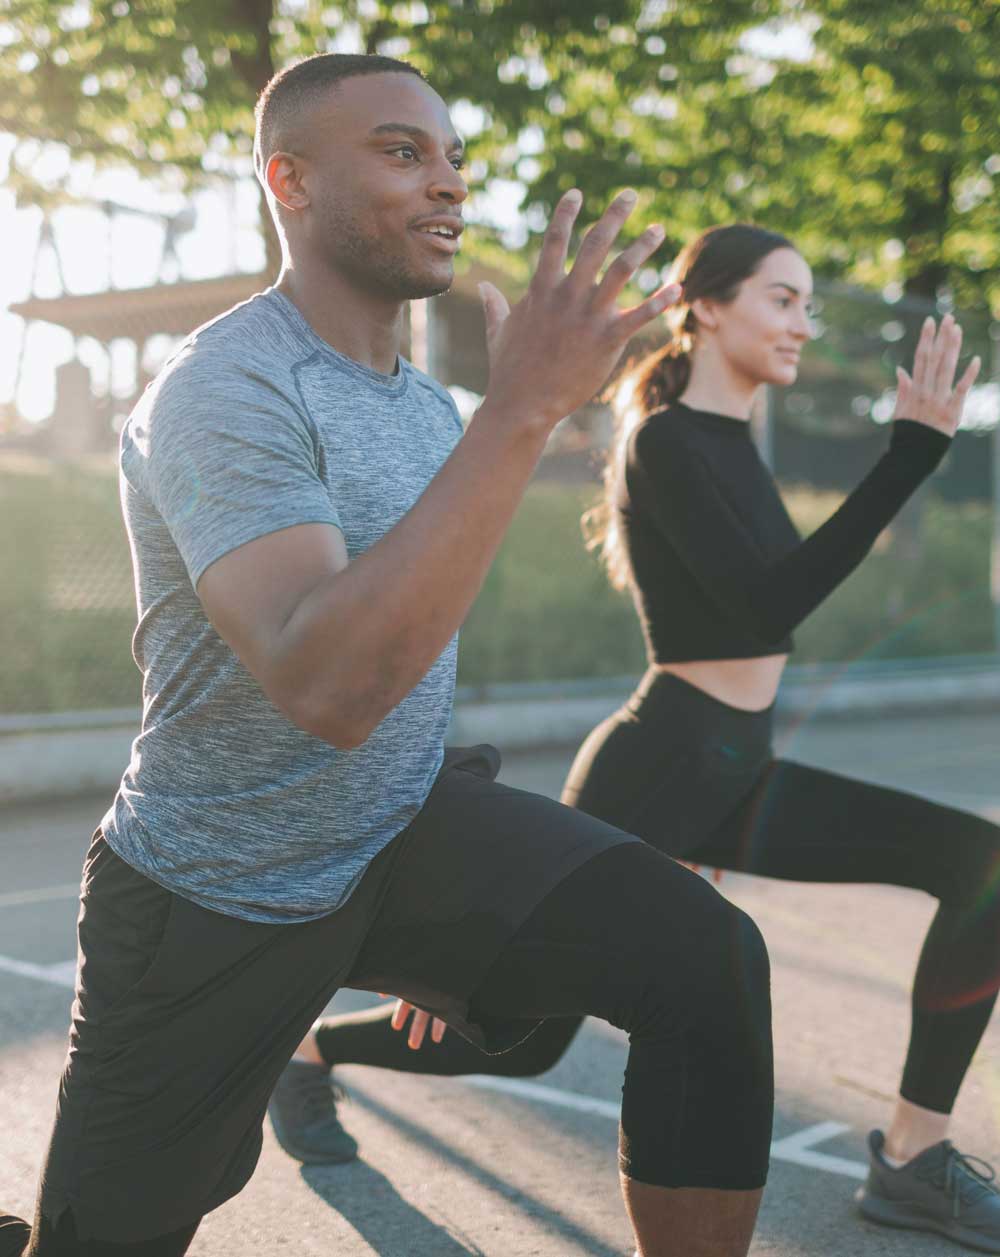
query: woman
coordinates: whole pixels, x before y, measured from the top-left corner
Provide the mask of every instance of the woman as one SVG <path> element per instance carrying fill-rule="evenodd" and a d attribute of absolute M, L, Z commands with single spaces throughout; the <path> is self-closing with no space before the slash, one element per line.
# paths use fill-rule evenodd
<path fill-rule="evenodd" d="M 926 320 L 910 377 L 901 370 L 890 449 L 832 517 L 805 541 L 800 540 L 752 443 L 748 420 L 758 387 L 794 383 L 801 349 L 809 338 L 810 269 L 788 240 L 751 226 L 736 225 L 707 232 L 683 250 L 674 270 L 685 289 L 670 343 L 640 364 L 625 381 L 632 394 L 609 470 L 602 546 L 613 582 L 631 589 L 643 627 L 651 666 L 630 701 L 588 736 L 571 769 L 562 800 L 611 821 L 680 858 L 718 868 L 811 882 L 877 882 L 923 888 L 941 901 L 923 948 L 913 988 L 912 1033 L 899 1096 L 887 1132 L 870 1135 L 871 1173 L 858 1198 L 863 1214 L 876 1221 L 931 1229 L 991 1252 L 1000 1252 L 1000 1195 L 945 1140 L 949 1113 L 995 1002 L 1000 976 L 1000 831 L 985 820 L 908 795 L 774 758 L 771 745 L 772 708 L 796 627 L 859 564 L 881 532 L 946 453 L 979 365 L 975 359 L 953 388 L 962 332 L 949 316 L 938 331 Z"/>
<path fill-rule="evenodd" d="M 709 866 L 805 881 L 878 882 L 923 888 L 941 901 L 922 952 L 914 986 L 912 1034 L 899 1098 L 886 1134 L 870 1135 L 871 1173 L 859 1196 L 861 1210 L 875 1221 L 936 1231 L 985 1251 L 1000 1253 L 1000 1195 L 988 1184 L 988 1175 L 945 1141 L 949 1112 L 994 1004 L 1000 977 L 1000 830 L 984 820 L 910 796 L 774 758 L 771 747 L 773 704 L 796 627 L 863 559 L 880 533 L 945 455 L 979 365 L 975 359 L 953 388 L 962 333 L 952 319 L 924 323 L 911 377 L 900 370 L 895 422 L 888 451 L 831 518 L 802 542 L 750 437 L 749 416 L 759 387 L 794 383 L 801 349 L 809 339 L 812 278 L 808 266 L 787 238 L 739 223 L 705 232 L 679 254 L 672 277 L 683 284 L 683 301 L 671 311 L 672 338 L 624 378 L 599 533 L 612 581 L 631 590 L 646 638 L 650 668 L 626 705 L 594 730 L 575 757 L 562 800 L 638 835 L 672 855 Z M 518 1048 L 500 1057 L 486 1057 L 454 1034 L 424 1053 L 410 1053 L 400 1037 L 383 1035 L 389 1017 L 399 1029 L 410 1010 L 406 1005 L 323 1020 L 301 1054 L 319 1064 L 364 1063 L 435 1074 L 534 1074 L 554 1065 L 581 1024 L 576 1020 L 550 1021 Z M 427 1015 L 415 1011 L 408 1043 L 420 1045 Z M 325 1134 L 345 1141 L 330 1114 Z"/>

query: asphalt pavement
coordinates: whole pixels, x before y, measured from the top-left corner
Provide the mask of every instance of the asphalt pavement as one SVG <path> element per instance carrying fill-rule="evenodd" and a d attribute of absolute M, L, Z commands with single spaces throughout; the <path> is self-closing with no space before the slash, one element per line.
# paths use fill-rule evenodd
<path fill-rule="evenodd" d="M 244 1257 L 245 1253 L 359 1257 L 624 1257 L 633 1250 L 617 1189 L 615 1119 L 626 1049 L 622 1034 L 591 1020 L 558 1066 L 537 1080 L 445 1080 L 352 1067 L 337 1072 L 350 1091 L 343 1121 L 361 1142 L 361 1160 L 344 1167 L 301 1167 L 282 1152 L 268 1129 L 259 1169 L 245 1192 L 206 1219 L 190 1251 L 193 1257 Z M 752 1253 L 757 1257 L 942 1257 L 962 1251 L 939 1238 L 875 1228 L 856 1217 L 852 1202 L 862 1169 L 864 1133 L 887 1120 L 907 1039 L 909 981 L 934 902 L 922 894 L 893 888 L 808 886 L 725 875 L 720 889 L 759 921 L 772 957 L 778 1091 L 771 1176 Z M 92 798 L 8 809 L 0 820 L 0 1092 L 4 1104 L 0 1148 L 0 1208 L 29 1213 L 65 1050 L 73 965 L 76 884 L 83 855 L 107 799 Z M 914 791 L 1000 820 L 1000 716 L 974 716 L 804 724 L 784 730 L 785 753 L 803 761 Z M 993 1024 L 980 1048 L 956 1109 L 953 1136 L 959 1148 L 1000 1164 L 1000 1024 Z M 573 752 L 568 749 L 508 757 L 503 776 L 513 784 L 555 795 Z M 350 1009 L 372 1002 L 365 995 L 344 992 L 332 1007 Z"/>

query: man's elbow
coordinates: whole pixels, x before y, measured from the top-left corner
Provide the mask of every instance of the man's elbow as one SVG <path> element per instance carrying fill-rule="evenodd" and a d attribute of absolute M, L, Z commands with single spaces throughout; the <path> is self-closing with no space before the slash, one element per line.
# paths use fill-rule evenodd
<path fill-rule="evenodd" d="M 357 701 L 330 699 L 322 700 L 316 693 L 297 697 L 283 704 L 285 713 L 299 728 L 341 750 L 356 749 L 365 743 L 381 719 Z"/>

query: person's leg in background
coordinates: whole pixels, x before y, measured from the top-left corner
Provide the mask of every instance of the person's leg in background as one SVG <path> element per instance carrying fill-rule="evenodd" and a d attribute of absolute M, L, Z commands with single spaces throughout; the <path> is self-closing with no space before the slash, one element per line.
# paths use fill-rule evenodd
<path fill-rule="evenodd" d="M 495 1054 L 486 1053 L 459 1035 L 447 1033 L 439 1044 L 430 1044 L 428 1035 L 421 1049 L 409 1048 L 405 1031 L 392 1031 L 390 1025 L 395 1006 L 392 1002 L 352 1013 L 334 1014 L 318 1020 L 310 1033 L 319 1057 L 328 1068 L 351 1064 L 370 1065 L 404 1072 L 444 1076 L 457 1076 L 475 1073 L 506 1077 L 535 1076 L 553 1067 L 567 1050 L 582 1023 L 582 1018 L 552 1018 L 547 1020 L 524 1041 L 508 1051 Z"/>
<path fill-rule="evenodd" d="M 274 1132 L 285 1151 L 305 1163 L 335 1164 L 350 1161 L 357 1155 L 358 1143 L 340 1121 L 340 1105 L 349 1096 L 331 1071 L 342 1065 L 365 1065 L 411 1073 L 441 1076 L 481 1074 L 503 1077 L 534 1077 L 552 1068 L 567 1050 L 583 1021 L 579 1018 L 554 1018 L 546 1021 L 523 1042 L 505 1052 L 487 1053 L 455 1032 L 446 1032 L 440 1043 L 432 1043 L 429 1033 L 418 1048 L 410 1048 L 406 1031 L 391 1029 L 395 1001 L 360 1011 L 326 1016 L 316 1021 L 277 1083 L 268 1110 Z"/>
<path fill-rule="evenodd" d="M 886 1194 L 913 1194 L 915 1174 L 934 1186 L 934 1198 L 924 1202 L 924 1213 L 941 1215 L 939 1228 L 959 1239 L 972 1237 L 989 1251 L 1000 1252 L 1000 1196 L 981 1172 L 946 1141 L 950 1117 L 963 1080 L 991 1016 L 1000 986 L 1000 829 L 986 819 L 905 793 L 788 761 L 774 760 L 749 798 L 712 837 L 696 848 L 691 858 L 715 867 L 806 882 L 889 884 L 925 890 L 940 903 L 925 938 L 912 987 L 910 1038 L 899 1094 L 885 1134 L 875 1130 L 869 1138 L 873 1178 L 860 1203 L 866 1215 L 908 1226 L 917 1221 L 902 1203 L 880 1204 Z"/>

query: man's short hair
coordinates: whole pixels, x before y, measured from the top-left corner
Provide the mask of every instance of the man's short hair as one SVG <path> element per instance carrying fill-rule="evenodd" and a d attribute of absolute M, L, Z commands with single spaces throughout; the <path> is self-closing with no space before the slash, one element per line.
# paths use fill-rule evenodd
<path fill-rule="evenodd" d="M 254 165 L 258 177 L 263 181 L 268 160 L 273 152 L 282 150 L 308 106 L 331 88 L 350 77 L 378 73 L 411 73 L 426 81 L 421 71 L 406 62 L 376 54 L 351 54 L 329 53 L 308 57 L 283 69 L 273 76 L 261 92 L 255 107 Z"/>

